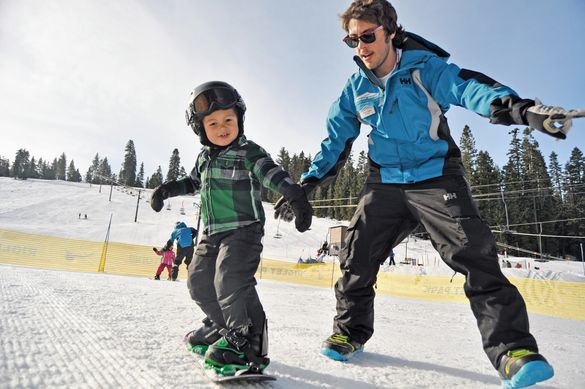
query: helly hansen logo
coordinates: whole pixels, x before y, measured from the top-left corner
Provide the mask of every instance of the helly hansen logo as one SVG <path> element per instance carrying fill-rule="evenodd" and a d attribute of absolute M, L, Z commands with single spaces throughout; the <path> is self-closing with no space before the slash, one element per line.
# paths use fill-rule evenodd
<path fill-rule="evenodd" d="M 445 201 L 453 200 L 457 198 L 457 197 L 456 193 L 448 193 L 443 195 Z"/>
<path fill-rule="evenodd" d="M 400 83 L 403 85 L 407 84 L 411 84 L 411 79 L 409 78 L 400 78 Z"/>

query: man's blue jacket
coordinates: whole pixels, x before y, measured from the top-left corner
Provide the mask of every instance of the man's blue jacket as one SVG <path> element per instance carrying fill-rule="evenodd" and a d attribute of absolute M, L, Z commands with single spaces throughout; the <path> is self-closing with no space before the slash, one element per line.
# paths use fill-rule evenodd
<path fill-rule="evenodd" d="M 301 178 L 301 182 L 315 182 L 322 186 L 325 180 L 335 176 L 347 158 L 353 142 L 359 134 L 361 123 L 371 126 L 368 142 L 370 169 L 369 182 L 394 183 L 400 184 L 413 183 L 448 174 L 463 174 L 460 151 L 452 138 L 444 115 L 451 105 L 461 106 L 489 118 L 492 123 L 507 124 L 525 124 L 523 113 L 529 105 L 535 104 L 532 100 L 521 100 L 513 90 L 480 73 L 460 68 L 447 62 L 449 54 L 437 46 L 412 33 L 406 33 L 407 37 L 402 46 L 401 59 L 382 88 L 374 84 L 361 69 L 349 78 L 340 97 L 332 104 L 327 119 L 328 136 L 321 144 L 321 148 L 308 170 Z"/>

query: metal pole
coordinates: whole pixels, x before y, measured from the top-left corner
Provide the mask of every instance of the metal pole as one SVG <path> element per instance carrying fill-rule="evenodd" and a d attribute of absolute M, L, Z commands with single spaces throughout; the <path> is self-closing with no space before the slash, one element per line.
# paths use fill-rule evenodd
<path fill-rule="evenodd" d="M 585 275 L 585 259 L 583 257 L 583 242 L 582 242 L 578 244 L 580 245 L 578 246 L 581 246 L 581 261 L 583 264 L 583 275 Z"/>
<path fill-rule="evenodd" d="M 502 200 L 504 204 L 506 219 L 506 230 L 509 231 L 510 231 L 509 225 L 509 221 L 507 205 L 504 198 L 504 192 L 502 187 L 501 192 L 501 194 Z"/>
<path fill-rule="evenodd" d="M 98 272 L 104 272 L 105 268 L 107 252 L 107 247 L 108 247 L 110 231 L 112 218 L 113 217 L 113 213 L 111 213 L 111 214 L 107 230 L 106 235 L 102 249 L 102 253 L 100 258 L 100 262 L 98 268 Z"/>
<path fill-rule="evenodd" d="M 197 235 L 195 241 L 195 245 L 196 247 L 199 239 L 200 233 L 199 228 L 200 230 L 201 214 L 201 204 L 202 203 L 198 204 L 198 211 L 197 228 Z"/>
<path fill-rule="evenodd" d="M 141 189 L 139 189 L 137 202 L 135 216 L 134 222 L 137 222 L 137 216 L 139 207 L 139 203 L 141 198 Z"/>
<path fill-rule="evenodd" d="M 543 233 L 542 223 L 539 223 L 540 229 L 538 238 L 539 248 L 540 258 L 542 259 L 543 256 L 542 251 L 542 231 Z"/>
<path fill-rule="evenodd" d="M 109 202 L 111 202 L 112 193 L 113 187 L 113 183 L 111 183 L 111 185 L 109 197 Z"/>

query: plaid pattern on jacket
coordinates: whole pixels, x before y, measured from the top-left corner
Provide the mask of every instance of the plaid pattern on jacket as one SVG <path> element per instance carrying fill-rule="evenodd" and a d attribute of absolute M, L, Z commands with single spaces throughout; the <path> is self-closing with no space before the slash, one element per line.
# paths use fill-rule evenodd
<path fill-rule="evenodd" d="M 209 235 L 234 229 L 257 222 L 265 223 L 265 216 L 261 199 L 261 185 L 273 191 L 283 194 L 293 182 L 289 174 L 274 162 L 268 153 L 261 147 L 242 135 L 228 147 L 224 149 L 212 149 L 206 146 L 198 156 L 195 168 L 191 171 L 191 179 L 194 183 L 195 188 L 199 188 L 201 196 L 201 219 L 204 225 L 204 232 Z"/>

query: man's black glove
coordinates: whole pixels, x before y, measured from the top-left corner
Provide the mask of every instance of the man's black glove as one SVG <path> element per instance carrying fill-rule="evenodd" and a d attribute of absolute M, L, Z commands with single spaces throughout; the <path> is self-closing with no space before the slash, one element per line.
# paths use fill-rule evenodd
<path fill-rule="evenodd" d="M 536 98 L 535 105 L 527 108 L 525 115 L 527 125 L 546 134 L 554 137 L 558 139 L 566 139 L 566 135 L 572 127 L 572 122 L 570 112 L 560 107 L 548 106 L 544 105 Z"/>
<path fill-rule="evenodd" d="M 282 198 L 278 200 L 274 207 L 275 211 L 274 216 L 276 219 L 281 218 L 288 223 L 295 217 L 295 226 L 298 231 L 301 232 L 308 230 L 311 224 L 313 211 L 311 206 L 308 201 L 306 192 L 299 184 L 292 184 L 284 194 Z"/>

